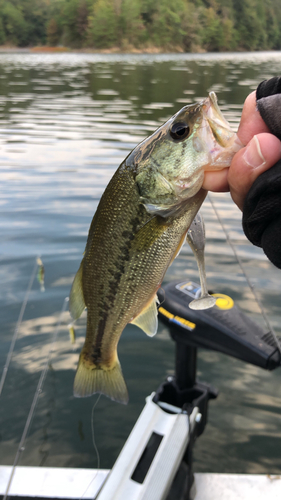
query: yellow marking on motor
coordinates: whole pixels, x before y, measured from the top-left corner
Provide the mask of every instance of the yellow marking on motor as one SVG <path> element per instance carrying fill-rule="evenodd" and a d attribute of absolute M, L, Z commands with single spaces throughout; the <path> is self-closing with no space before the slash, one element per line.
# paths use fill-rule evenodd
<path fill-rule="evenodd" d="M 211 294 L 215 297 L 217 297 L 216 304 L 216 306 L 220 309 L 225 310 L 230 309 L 234 306 L 234 302 L 232 298 L 226 295 L 218 293 L 214 294 Z"/>
<path fill-rule="evenodd" d="M 185 319 L 178 316 L 175 316 L 174 318 L 175 320 L 180 322 L 181 323 L 182 323 L 188 327 L 188 328 L 193 329 L 196 327 L 196 324 L 193 323 Z"/>
<path fill-rule="evenodd" d="M 196 324 L 178 316 L 176 316 L 171 313 L 162 307 L 160 307 L 159 310 L 159 312 L 165 316 L 170 320 L 174 320 L 176 322 L 180 323 L 185 326 L 189 329 L 192 330 L 196 328 Z"/>
<path fill-rule="evenodd" d="M 187 286 L 191 286 L 192 283 L 189 281 L 189 282 L 182 284 L 180 287 L 181 290 L 187 287 Z"/>
<path fill-rule="evenodd" d="M 174 315 L 170 313 L 162 307 L 161 307 L 157 310 L 159 310 L 159 312 L 165 316 L 170 319 L 174 318 Z"/>

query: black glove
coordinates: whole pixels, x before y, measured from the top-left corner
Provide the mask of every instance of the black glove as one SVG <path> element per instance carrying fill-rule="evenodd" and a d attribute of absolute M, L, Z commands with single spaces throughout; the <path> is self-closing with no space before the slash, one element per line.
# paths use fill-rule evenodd
<path fill-rule="evenodd" d="M 281 159 L 270 169 L 259 176 L 253 184 L 246 197 L 243 208 L 243 228 L 246 236 L 256 246 L 262 247 L 269 260 L 277 267 L 281 269 Z M 281 77 L 276 77 L 261 83 L 258 87 L 256 93 L 258 111 L 271 132 L 281 140 Z"/>

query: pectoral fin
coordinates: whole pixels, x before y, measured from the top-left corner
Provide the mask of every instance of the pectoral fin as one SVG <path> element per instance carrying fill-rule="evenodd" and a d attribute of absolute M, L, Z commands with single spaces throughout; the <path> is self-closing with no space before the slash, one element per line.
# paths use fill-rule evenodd
<path fill-rule="evenodd" d="M 143 330 L 148 336 L 153 336 L 157 333 L 158 323 L 158 319 L 157 304 L 158 300 L 156 294 L 151 301 L 145 307 L 138 316 L 137 316 L 130 322 Z"/>
<path fill-rule="evenodd" d="M 84 299 L 82 286 L 83 264 L 83 258 L 80 265 L 73 282 L 70 294 L 69 303 L 69 307 L 70 313 L 73 319 L 76 320 L 80 317 L 86 307 Z"/>

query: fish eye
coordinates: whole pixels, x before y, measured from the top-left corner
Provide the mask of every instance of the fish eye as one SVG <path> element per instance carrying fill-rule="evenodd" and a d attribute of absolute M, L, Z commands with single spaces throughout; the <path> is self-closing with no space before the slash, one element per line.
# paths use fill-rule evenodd
<path fill-rule="evenodd" d="M 190 128 L 187 123 L 183 122 L 175 122 L 172 126 L 170 130 L 170 134 L 173 139 L 178 141 L 181 140 L 182 140 L 188 136 L 190 131 Z"/>

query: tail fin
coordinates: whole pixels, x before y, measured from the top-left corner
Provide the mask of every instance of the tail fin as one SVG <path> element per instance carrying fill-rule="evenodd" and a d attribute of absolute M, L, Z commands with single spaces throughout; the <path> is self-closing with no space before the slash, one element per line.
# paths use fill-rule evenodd
<path fill-rule="evenodd" d="M 117 357 L 114 365 L 110 369 L 101 365 L 98 366 L 92 365 L 85 361 L 82 352 L 80 356 L 78 367 L 74 382 L 74 395 L 77 397 L 85 397 L 97 393 L 101 393 L 107 396 L 113 400 L 124 404 L 128 404 L 128 392 L 122 373 L 121 367 Z"/>

